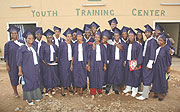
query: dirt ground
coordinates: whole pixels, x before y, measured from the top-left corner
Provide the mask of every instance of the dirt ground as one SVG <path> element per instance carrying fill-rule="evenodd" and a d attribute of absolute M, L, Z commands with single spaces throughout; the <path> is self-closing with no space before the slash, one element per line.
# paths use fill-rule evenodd
<path fill-rule="evenodd" d="M 150 98 L 146 100 L 142 101 L 139 101 L 134 98 L 131 97 L 130 94 L 122 94 L 122 91 L 119 96 L 113 93 L 112 91 L 110 95 L 106 95 L 104 92 L 103 95 L 98 95 L 93 98 L 89 95 L 89 91 L 87 89 L 84 93 L 83 96 L 79 96 L 79 94 L 73 95 L 71 93 L 67 92 L 66 96 L 64 97 L 60 95 L 60 89 L 57 89 L 56 94 L 54 97 L 50 98 L 47 96 L 43 96 L 43 99 L 39 102 L 35 102 L 35 106 L 28 106 L 24 100 L 23 102 L 22 95 L 22 87 L 20 86 L 19 85 L 18 90 L 20 94 L 20 98 L 15 98 L 13 95 L 12 88 L 11 88 L 9 79 L 8 74 L 5 69 L 5 64 L 0 64 L 0 91 L 1 89 L 0 96 L 0 112 L 11 112 L 15 111 L 19 112 L 23 111 L 24 112 L 59 112 L 57 111 L 69 112 L 73 111 L 74 112 L 83 112 L 87 111 L 91 112 L 92 111 L 97 112 L 101 111 L 114 112 L 180 112 L 180 71 L 178 71 L 172 70 L 171 72 L 171 76 L 169 82 L 169 88 L 168 93 L 164 100 L 160 102 L 156 99 L 153 98 L 153 93 L 150 94 Z M 175 69 L 179 70 L 180 68 L 178 69 L 177 65 Z"/>

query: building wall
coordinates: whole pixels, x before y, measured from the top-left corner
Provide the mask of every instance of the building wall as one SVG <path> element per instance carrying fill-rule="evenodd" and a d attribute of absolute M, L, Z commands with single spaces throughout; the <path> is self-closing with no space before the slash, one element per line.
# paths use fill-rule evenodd
<path fill-rule="evenodd" d="M 3 53 L 3 46 L 8 40 L 8 32 L 7 34 L 8 23 L 17 22 L 37 22 L 38 26 L 42 26 L 45 31 L 48 28 L 53 28 L 53 25 L 58 25 L 56 26 L 62 27 L 63 31 L 69 27 L 73 28 L 76 27 L 83 28 L 83 24 L 87 23 L 91 23 L 93 21 L 97 22 L 101 27 L 101 29 L 110 28 L 107 22 L 108 20 L 113 18 L 113 16 L 117 18 L 119 23 L 118 26 L 120 28 L 124 25 L 134 28 L 138 27 L 144 29 L 143 26 L 148 23 L 153 26 L 153 20 L 180 20 L 180 6 L 161 6 L 160 3 L 173 2 L 169 0 L 148 0 L 150 1 L 144 0 L 102 0 L 98 1 L 88 0 L 0 0 L 1 5 L 0 10 L 0 32 L 1 36 L 0 43 L 0 48 Z M 15 5 L 29 5 L 33 6 L 29 8 L 9 8 Z M 101 6 L 85 7 L 81 6 L 84 4 L 105 4 L 105 6 Z M 173 0 L 174 3 L 179 2 L 179 0 Z M 97 13 L 100 9 L 100 13 L 100 14 L 95 13 L 95 10 Z M 4 56 L 1 52 L 0 56 Z M 101 11 L 107 13 L 102 13 Z"/>

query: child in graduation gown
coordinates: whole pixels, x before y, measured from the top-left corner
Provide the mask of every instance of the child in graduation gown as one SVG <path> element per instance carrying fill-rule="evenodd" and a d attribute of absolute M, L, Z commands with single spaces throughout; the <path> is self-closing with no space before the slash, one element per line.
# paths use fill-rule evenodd
<path fill-rule="evenodd" d="M 148 98 L 149 97 L 150 87 L 153 80 L 153 70 L 152 70 L 154 66 L 154 62 L 156 54 L 156 50 L 158 46 L 157 42 L 152 35 L 153 29 L 148 24 L 144 26 L 146 28 L 145 33 L 145 37 L 146 35 L 147 39 L 144 46 L 143 53 L 143 62 L 142 66 L 143 72 L 143 92 L 141 96 L 137 97 L 135 98 L 139 100 L 144 100 Z"/>
<path fill-rule="evenodd" d="M 65 96 L 65 93 L 64 88 L 67 88 L 69 92 L 70 91 L 71 93 L 72 89 L 71 91 L 72 75 L 72 42 L 71 44 L 72 36 L 72 31 L 69 27 L 63 34 L 66 38 L 66 41 L 62 42 L 60 45 L 58 55 L 58 59 L 60 74 L 59 72 L 60 77 L 61 87 L 61 95 L 64 96 Z"/>
<path fill-rule="evenodd" d="M 104 76 L 106 69 L 107 56 L 106 55 L 106 50 L 105 46 L 100 43 L 101 37 L 101 33 L 99 29 L 95 35 L 95 43 L 94 41 L 93 45 L 89 46 L 88 62 L 87 69 L 90 73 L 89 75 L 90 87 L 90 94 L 92 95 L 96 95 L 96 89 L 98 93 L 98 94 L 102 94 L 102 87 L 104 83 Z"/>
<path fill-rule="evenodd" d="M 56 45 L 52 42 L 53 38 L 53 36 L 54 32 L 49 29 L 42 35 L 45 35 L 47 39 L 47 43 L 43 44 L 40 51 L 40 56 L 39 54 L 41 61 L 42 59 L 43 65 L 43 75 L 44 85 L 46 89 L 46 92 L 48 92 L 49 97 L 52 97 L 53 94 L 55 94 L 53 90 L 53 88 L 57 87 L 58 85 L 57 68 L 57 66 L 55 65 L 50 65 L 50 63 L 56 63 L 57 61 L 57 57 L 58 53 L 57 49 L 58 49 Z"/>
<path fill-rule="evenodd" d="M 73 79 L 72 77 L 73 81 L 73 85 L 74 89 L 73 93 L 75 94 L 77 92 L 77 88 L 80 88 L 80 95 L 84 94 L 83 93 L 83 88 L 86 87 L 87 83 L 87 72 L 86 67 L 88 60 L 87 58 L 88 54 L 88 45 L 87 43 L 83 41 L 83 31 L 79 29 L 77 31 L 77 42 L 74 44 L 73 49 L 73 57 L 72 61 L 73 65 L 73 69 L 72 73 Z"/>
<path fill-rule="evenodd" d="M 23 33 L 23 36 L 26 40 L 26 45 L 23 45 L 18 49 L 16 57 L 17 63 L 17 64 L 19 71 L 18 75 L 21 76 L 23 76 L 25 83 L 22 87 L 23 89 L 23 99 L 26 100 L 29 105 L 34 105 L 33 100 L 40 101 L 41 98 L 42 100 L 42 96 L 40 88 L 40 78 L 39 80 L 40 75 L 40 71 L 38 61 L 38 57 L 37 53 L 32 45 L 34 38 L 32 32 L 33 31 L 27 30 Z"/>
<path fill-rule="evenodd" d="M 127 44 L 123 42 L 120 38 L 120 30 L 118 28 L 114 28 L 114 41 L 113 39 L 114 45 L 111 45 L 109 49 L 109 65 L 108 78 L 108 82 L 109 86 L 107 86 L 106 90 L 106 94 L 108 94 L 111 86 L 113 87 L 113 92 L 114 90 L 115 94 L 119 94 L 119 92 L 117 86 L 123 85 L 122 84 L 124 81 L 124 68 L 123 63 L 125 63 L 125 49 L 126 45 L 124 44 Z"/>
<path fill-rule="evenodd" d="M 140 71 L 140 67 L 143 61 L 142 52 L 142 47 L 139 43 L 138 44 L 135 40 L 136 33 L 130 28 L 129 35 L 129 40 L 128 49 L 125 57 L 126 57 L 125 75 L 125 79 L 126 89 L 122 92 L 126 93 L 130 91 L 127 90 L 132 89 L 132 92 L 131 96 L 134 97 L 135 97 L 138 91 L 138 87 L 140 83 L 140 75 L 141 77 Z M 132 64 L 131 66 L 131 61 L 135 61 L 136 64 L 134 65 Z"/>
<path fill-rule="evenodd" d="M 166 33 L 162 32 L 158 39 L 158 43 L 159 47 L 156 50 L 156 55 L 155 62 L 153 70 L 154 75 L 153 80 L 152 86 L 152 90 L 154 93 L 154 98 L 160 98 L 157 100 L 161 101 L 163 100 L 167 91 L 168 87 L 167 80 L 167 76 L 166 76 L 170 71 L 169 67 L 171 63 L 171 60 L 169 52 L 170 48 L 166 43 L 166 38 L 168 37 Z"/>
<path fill-rule="evenodd" d="M 6 31 L 10 32 L 11 40 L 6 43 L 4 47 L 4 59 L 6 63 L 6 68 L 8 72 L 11 83 L 11 85 L 13 89 L 15 97 L 19 97 L 17 89 L 18 83 L 18 78 L 19 80 L 18 73 L 18 68 L 16 58 L 16 56 L 18 48 L 24 44 L 24 41 L 22 40 L 18 40 L 18 32 L 20 29 L 14 26 L 12 26 Z"/>

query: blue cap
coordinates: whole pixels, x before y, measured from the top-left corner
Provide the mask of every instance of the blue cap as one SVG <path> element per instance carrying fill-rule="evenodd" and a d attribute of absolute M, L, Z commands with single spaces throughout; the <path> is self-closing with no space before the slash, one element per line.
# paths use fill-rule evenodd
<path fill-rule="evenodd" d="M 156 24 L 155 30 L 160 30 L 162 33 L 164 30 L 165 29 L 158 24 Z"/>
<path fill-rule="evenodd" d="M 79 28 L 74 28 L 72 31 L 72 33 L 77 33 L 77 29 Z"/>
<path fill-rule="evenodd" d="M 129 29 L 129 34 L 133 34 L 136 35 L 136 34 L 132 28 Z"/>
<path fill-rule="evenodd" d="M 148 24 L 144 26 L 146 28 L 145 32 L 153 32 L 153 31 L 152 27 Z"/>
<path fill-rule="evenodd" d="M 112 38 L 113 34 L 112 32 L 106 29 L 103 31 L 102 32 L 102 36 L 105 36 L 109 38 L 110 40 Z"/>
<path fill-rule="evenodd" d="M 107 22 L 111 25 L 113 23 L 118 24 L 118 22 L 116 18 L 114 18 L 110 20 Z"/>
<path fill-rule="evenodd" d="M 42 27 L 35 27 L 34 32 L 36 34 L 41 33 L 39 34 L 43 34 L 43 30 Z"/>
<path fill-rule="evenodd" d="M 114 33 L 116 33 L 121 34 L 121 30 L 116 27 L 112 29 Z"/>
<path fill-rule="evenodd" d="M 54 32 L 51 30 L 50 29 L 46 30 L 43 34 L 44 35 L 47 37 L 51 35 L 53 36 Z"/>
<path fill-rule="evenodd" d="M 167 33 L 163 32 L 161 32 L 159 38 L 162 38 L 165 42 L 166 40 L 166 38 L 170 38 L 170 37 Z"/>
<path fill-rule="evenodd" d="M 142 33 L 140 34 L 145 33 L 144 31 L 138 28 L 134 29 L 138 32 L 136 33 Z"/>
<path fill-rule="evenodd" d="M 121 30 L 121 32 L 128 32 L 129 28 L 125 26 L 123 26 Z"/>
<path fill-rule="evenodd" d="M 11 25 L 7 31 L 10 32 L 14 31 L 19 32 L 21 30 L 13 25 L 12 26 Z"/>
<path fill-rule="evenodd" d="M 84 24 L 83 32 L 84 30 L 84 32 L 89 31 L 91 31 L 91 26 L 88 24 Z"/>
<path fill-rule="evenodd" d="M 82 29 L 77 29 L 77 35 L 83 35 L 84 31 L 80 30 Z"/>
<path fill-rule="evenodd" d="M 69 35 L 67 34 L 72 34 L 74 32 L 69 28 L 62 34 L 65 36 Z"/>
<path fill-rule="evenodd" d="M 25 31 L 22 35 L 24 38 L 27 38 L 28 35 L 33 35 L 33 34 L 32 30 L 28 29 L 26 30 Z"/>
<path fill-rule="evenodd" d="M 89 25 L 92 27 L 95 27 L 97 29 L 100 27 L 97 23 L 93 22 Z"/>
<path fill-rule="evenodd" d="M 100 28 L 96 33 L 95 35 L 97 35 L 101 36 L 101 33 Z"/>
<path fill-rule="evenodd" d="M 59 30 L 61 33 L 61 28 L 60 28 L 56 26 L 55 25 L 53 29 L 54 31 Z"/>

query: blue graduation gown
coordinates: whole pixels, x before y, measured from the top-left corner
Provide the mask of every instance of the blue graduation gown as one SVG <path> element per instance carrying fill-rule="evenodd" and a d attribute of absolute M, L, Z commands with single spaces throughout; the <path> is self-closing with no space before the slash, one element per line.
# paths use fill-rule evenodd
<path fill-rule="evenodd" d="M 87 84 L 87 74 L 86 65 L 88 61 L 87 57 L 88 55 L 88 50 L 87 52 L 88 46 L 88 44 L 84 42 L 82 45 L 83 51 L 83 61 L 78 61 L 78 43 L 76 43 L 78 42 L 74 43 L 73 50 L 73 55 L 74 59 L 73 64 L 73 70 L 72 74 L 73 84 L 74 87 L 78 87 L 82 88 L 86 86 Z"/>
<path fill-rule="evenodd" d="M 59 79 L 58 81 L 57 72 L 57 66 L 48 66 L 43 63 L 42 69 L 43 71 L 43 77 L 44 87 L 47 88 L 52 88 L 57 87 L 58 83 Z M 45 61 L 47 63 L 52 63 L 50 60 L 50 45 L 49 45 L 46 43 L 42 45 L 40 52 L 40 59 Z M 55 51 L 53 55 L 54 59 L 54 61 L 57 56 L 57 51 L 58 53 L 57 48 L 58 47 L 54 44 L 52 45 Z"/>
<path fill-rule="evenodd" d="M 130 70 L 129 63 L 129 59 L 128 61 L 126 57 L 127 62 L 126 60 L 125 75 L 125 84 L 132 87 L 138 87 L 140 83 L 140 78 L 141 74 L 140 73 L 140 68 L 139 70 L 131 71 Z M 137 60 L 137 65 L 142 65 L 143 61 L 142 50 L 142 46 L 136 42 L 135 41 L 132 45 L 131 56 L 131 60 Z M 127 53 L 126 54 L 127 56 Z"/>
<path fill-rule="evenodd" d="M 18 84 L 18 78 L 19 80 L 18 73 L 18 68 L 16 58 L 17 51 L 20 46 L 14 43 L 14 41 L 9 41 L 5 44 L 4 49 L 4 60 L 7 61 L 8 59 L 8 64 L 10 68 L 10 71 L 8 72 L 12 87 L 13 86 L 17 86 Z M 24 43 L 24 41 L 22 40 L 18 40 L 18 42 Z"/>
<path fill-rule="evenodd" d="M 109 51 L 109 65 L 108 78 L 108 82 L 109 84 L 118 86 L 118 85 L 122 84 L 122 83 L 124 80 L 124 70 L 123 63 L 125 60 L 125 54 L 126 46 L 124 42 L 123 44 L 122 40 L 120 44 L 123 46 L 123 50 L 119 50 L 119 55 L 120 59 L 119 57 L 120 60 L 115 60 L 115 54 L 116 46 L 110 46 Z"/>
<path fill-rule="evenodd" d="M 108 84 L 108 75 L 109 67 L 109 63 L 107 62 L 106 68 L 107 66 L 107 68 L 105 72 L 104 81 L 104 85 Z M 108 62 L 109 60 L 109 51 L 108 53 L 110 46 L 109 44 L 105 45 L 103 44 L 105 47 L 106 48 L 107 60 Z"/>
<path fill-rule="evenodd" d="M 39 57 L 38 64 L 39 62 L 40 72 L 40 80 L 41 86 L 44 86 L 43 73 L 43 64 L 41 59 Z M 32 45 L 33 45 L 37 53 L 38 51 L 37 52 L 38 48 L 38 42 L 34 41 Z M 45 43 L 46 45 L 46 42 L 42 40 L 41 45 L 39 49 L 39 54 L 41 49 L 41 48 Z"/>
<path fill-rule="evenodd" d="M 173 50 L 174 50 L 175 53 L 175 49 L 169 39 L 167 37 L 166 42 L 166 44 Z M 170 55 L 170 66 L 172 63 L 172 55 Z"/>
<path fill-rule="evenodd" d="M 104 83 L 104 76 L 105 72 L 103 68 L 105 63 L 107 62 L 107 60 L 106 49 L 104 45 L 100 44 L 101 60 L 102 61 L 96 61 L 96 50 L 93 50 L 92 46 L 93 45 L 89 46 L 89 50 L 88 59 L 90 62 L 90 69 L 89 78 L 90 84 L 90 88 L 93 88 L 102 89 L 102 87 Z"/>
<path fill-rule="evenodd" d="M 152 39 L 148 41 L 145 55 L 143 58 L 143 67 L 142 65 L 143 73 L 143 85 L 146 86 L 150 86 L 152 82 L 153 77 L 153 73 L 152 69 L 148 70 L 146 69 L 147 63 L 148 65 L 149 60 L 155 60 L 156 52 L 156 50 L 158 46 L 157 42 L 153 37 Z"/>
<path fill-rule="evenodd" d="M 59 66 L 58 66 L 60 81 L 62 87 L 67 87 L 71 86 L 72 80 L 72 74 L 70 70 L 70 67 L 71 61 L 68 60 L 68 46 L 66 42 L 65 41 L 61 43 L 59 48 L 58 57 L 58 62 Z M 71 43 L 71 47 L 73 50 L 73 47 Z"/>
<path fill-rule="evenodd" d="M 168 72 L 168 68 L 170 65 L 170 56 L 169 52 L 170 48 L 167 44 L 166 46 L 162 47 L 160 50 L 155 63 L 154 66 L 153 71 L 154 75 L 153 78 L 152 91 L 158 93 L 166 93 L 168 88 L 166 77 L 166 73 Z"/>
<path fill-rule="evenodd" d="M 61 42 L 64 42 L 66 40 L 64 38 L 60 37 L 59 38 L 61 39 L 58 40 L 59 44 L 60 47 Z M 53 39 L 57 37 L 53 37 L 52 43 L 53 42 L 55 45 L 55 39 Z M 58 47 L 58 46 L 57 45 L 57 47 Z"/>
<path fill-rule="evenodd" d="M 94 40 L 91 36 L 90 38 L 87 42 L 87 38 L 86 40 L 84 36 L 83 41 L 87 43 L 92 42 L 93 44 Z"/>
<path fill-rule="evenodd" d="M 32 51 L 28 50 L 28 47 L 25 45 L 24 45 L 20 47 L 19 48 L 17 51 L 16 59 L 17 61 L 17 66 L 21 66 L 22 68 L 23 76 L 25 81 L 25 85 L 21 87 L 23 88 L 23 91 L 32 91 L 38 88 L 40 88 L 40 78 L 39 65 L 37 64 L 38 65 L 34 65 L 33 56 L 33 55 Z M 38 55 L 37 56 L 38 58 Z"/>

